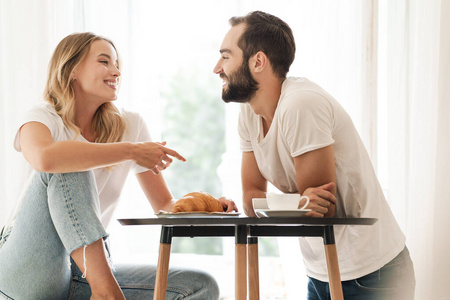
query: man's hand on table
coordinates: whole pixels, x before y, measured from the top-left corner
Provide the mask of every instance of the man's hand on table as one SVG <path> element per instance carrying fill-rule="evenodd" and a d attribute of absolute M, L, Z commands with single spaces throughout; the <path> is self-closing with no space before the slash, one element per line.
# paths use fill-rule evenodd
<path fill-rule="evenodd" d="M 313 210 L 304 215 L 306 216 L 315 217 L 333 217 L 335 212 L 336 198 L 332 191 L 335 189 L 336 185 L 334 182 L 330 182 L 321 186 L 308 188 L 303 192 L 302 196 L 307 196 L 310 198 L 310 202 L 307 208 Z"/>

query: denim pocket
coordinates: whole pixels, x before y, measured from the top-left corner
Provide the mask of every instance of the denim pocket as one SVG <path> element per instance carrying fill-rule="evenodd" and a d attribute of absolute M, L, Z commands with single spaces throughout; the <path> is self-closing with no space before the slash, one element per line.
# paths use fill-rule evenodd
<path fill-rule="evenodd" d="M 354 280 L 357 286 L 362 289 L 377 291 L 385 291 L 387 292 L 396 290 L 400 284 L 400 275 L 402 271 L 405 267 L 405 261 L 402 252 L 387 264 L 380 269 L 374 272 L 367 275 Z"/>
<path fill-rule="evenodd" d="M 354 282 L 357 288 L 370 292 L 370 291 L 379 293 L 380 292 L 388 292 L 386 293 L 392 292 L 396 289 L 397 285 L 397 280 L 391 280 L 392 276 L 387 275 L 383 276 L 381 273 L 381 269 L 372 273 L 354 280 Z"/>

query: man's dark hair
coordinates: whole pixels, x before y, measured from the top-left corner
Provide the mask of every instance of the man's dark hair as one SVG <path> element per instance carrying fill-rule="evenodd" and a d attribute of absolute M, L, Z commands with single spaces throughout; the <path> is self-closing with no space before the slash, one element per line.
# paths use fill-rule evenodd
<path fill-rule="evenodd" d="M 276 76 L 282 79 L 286 78 L 287 74 L 295 56 L 295 43 L 291 28 L 283 21 L 277 17 L 261 11 L 254 11 L 242 17 L 232 17 L 229 21 L 232 27 L 244 23 L 245 25 L 245 30 L 238 42 L 238 46 L 243 52 L 243 56 L 246 61 L 260 50 L 267 55 Z"/>

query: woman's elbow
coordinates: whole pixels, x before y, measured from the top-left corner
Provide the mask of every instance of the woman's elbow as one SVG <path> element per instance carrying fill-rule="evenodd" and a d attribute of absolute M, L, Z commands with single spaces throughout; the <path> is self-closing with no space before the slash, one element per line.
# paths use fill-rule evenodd
<path fill-rule="evenodd" d="M 37 155 L 31 159 L 28 160 L 31 166 L 35 171 L 48 173 L 52 173 L 54 164 L 54 161 L 51 156 L 44 153 Z"/>

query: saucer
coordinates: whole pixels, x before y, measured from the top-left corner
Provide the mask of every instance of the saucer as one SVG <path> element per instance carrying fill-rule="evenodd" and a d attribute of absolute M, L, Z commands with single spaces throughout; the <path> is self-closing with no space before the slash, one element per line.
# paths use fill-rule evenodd
<path fill-rule="evenodd" d="M 238 212 L 189 212 L 185 212 L 173 213 L 160 210 L 159 212 L 155 214 L 158 218 L 201 218 L 218 217 L 222 218 L 227 217 L 236 217 L 240 215 L 240 213 Z"/>
<path fill-rule="evenodd" d="M 256 213 L 258 217 L 300 217 L 307 213 L 311 211 L 311 209 L 305 209 L 285 210 L 280 210 L 260 209 L 256 209 L 255 212 Z"/>

